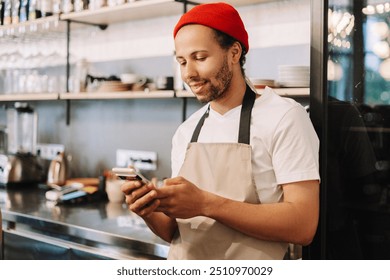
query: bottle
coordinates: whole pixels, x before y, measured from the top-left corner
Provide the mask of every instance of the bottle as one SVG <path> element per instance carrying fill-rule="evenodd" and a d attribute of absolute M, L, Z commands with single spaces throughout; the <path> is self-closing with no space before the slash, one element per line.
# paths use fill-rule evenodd
<path fill-rule="evenodd" d="M 52 0 L 52 13 L 55 15 L 57 15 L 61 13 L 61 0 Z"/>
<path fill-rule="evenodd" d="M 34 0 L 37 2 L 35 3 L 36 7 L 35 9 L 36 19 L 37 19 L 42 17 L 42 13 L 41 8 L 42 4 L 42 0 Z"/>
<path fill-rule="evenodd" d="M 69 0 L 63 0 L 61 5 L 61 10 L 63 14 L 64 12 L 64 14 L 72 12 L 74 9 L 73 5 L 73 1 Z"/>
<path fill-rule="evenodd" d="M 8 25 L 12 23 L 11 16 L 11 0 L 3 0 L 3 11 L 2 16 L 3 14 L 3 19 L 2 24 L 4 25 Z"/>
<path fill-rule="evenodd" d="M 84 10 L 84 1 L 82 0 L 74 0 L 73 8 L 75 12 L 79 12 Z"/>
<path fill-rule="evenodd" d="M 33 20 L 37 19 L 37 13 L 36 15 L 37 5 L 37 1 L 35 0 L 29 0 L 28 7 L 28 20 Z"/>
<path fill-rule="evenodd" d="M 42 0 L 41 3 L 41 16 L 43 17 L 47 17 L 53 15 L 52 7 L 53 8 L 52 0 Z"/>
<path fill-rule="evenodd" d="M 28 0 L 20 0 L 19 17 L 19 22 L 24 22 L 28 20 Z"/>
<path fill-rule="evenodd" d="M 15 24 L 19 23 L 19 13 L 20 1 L 18 0 L 11 0 L 11 20 L 12 24 Z"/>
<path fill-rule="evenodd" d="M 3 25 L 4 13 L 4 1 L 2 0 L 0 0 L 0 26 Z"/>

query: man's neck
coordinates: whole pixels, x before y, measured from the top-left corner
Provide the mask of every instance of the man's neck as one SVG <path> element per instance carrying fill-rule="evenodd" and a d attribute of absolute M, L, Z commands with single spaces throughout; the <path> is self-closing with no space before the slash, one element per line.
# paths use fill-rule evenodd
<path fill-rule="evenodd" d="M 217 99 L 210 102 L 211 108 L 215 111 L 222 115 L 234 108 L 242 104 L 243 98 L 245 94 L 246 88 L 246 84 L 245 79 L 240 79 L 237 81 L 232 81 L 232 82 L 226 93 L 221 97 Z"/>

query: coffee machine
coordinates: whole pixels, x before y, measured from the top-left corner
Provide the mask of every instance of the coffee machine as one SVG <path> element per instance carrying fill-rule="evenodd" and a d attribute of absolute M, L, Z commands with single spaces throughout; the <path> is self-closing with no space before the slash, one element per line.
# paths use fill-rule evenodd
<path fill-rule="evenodd" d="M 37 133 L 37 114 L 31 106 L 26 103 L 16 102 L 13 106 L 6 109 L 7 123 L 6 135 L 7 141 L 2 141 L 7 143 L 5 151 L 0 154 L 0 184 L 9 186 L 14 185 L 29 185 L 43 182 L 45 178 L 45 173 L 39 157 L 36 153 Z"/>

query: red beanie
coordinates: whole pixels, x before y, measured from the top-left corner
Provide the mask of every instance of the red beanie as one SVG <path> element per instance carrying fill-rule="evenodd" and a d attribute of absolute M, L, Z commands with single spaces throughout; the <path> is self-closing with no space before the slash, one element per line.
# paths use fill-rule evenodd
<path fill-rule="evenodd" d="M 175 27 L 173 34 L 175 39 L 177 33 L 184 25 L 193 24 L 198 24 L 207 26 L 225 33 L 234 38 L 238 41 L 245 47 L 247 52 L 249 49 L 248 36 L 241 18 L 237 11 L 230 4 L 222 3 L 217 3 L 201 4 L 193 8 L 182 16 Z"/>

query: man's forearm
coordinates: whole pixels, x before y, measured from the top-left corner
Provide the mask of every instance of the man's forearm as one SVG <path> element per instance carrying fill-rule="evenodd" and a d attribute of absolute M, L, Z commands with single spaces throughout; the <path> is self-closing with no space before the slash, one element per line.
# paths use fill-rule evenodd
<path fill-rule="evenodd" d="M 306 194 L 288 201 L 291 189 L 287 195 L 287 199 L 279 203 L 261 204 L 253 204 L 240 202 L 228 199 L 215 195 L 211 195 L 206 207 L 204 215 L 214 219 L 234 229 L 253 237 L 265 240 L 287 242 L 298 244 L 306 245 L 310 243 L 316 231 L 318 220 L 318 199 L 316 199 L 318 188 L 314 182 L 312 186 L 307 186 Z"/>

